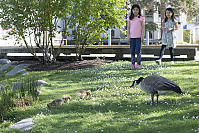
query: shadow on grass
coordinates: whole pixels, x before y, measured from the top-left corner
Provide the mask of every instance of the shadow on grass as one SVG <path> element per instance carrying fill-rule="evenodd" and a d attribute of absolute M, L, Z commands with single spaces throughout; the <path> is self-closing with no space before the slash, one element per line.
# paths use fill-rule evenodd
<path fill-rule="evenodd" d="M 17 110 L 12 112 L 12 115 L 9 114 L 11 113 L 7 113 L 7 116 L 11 116 L 9 118 L 17 120 L 28 117 L 31 117 L 41 113 L 46 114 L 50 114 L 69 113 L 88 113 L 95 114 L 101 112 L 101 113 L 105 113 L 110 111 L 120 113 L 124 113 L 128 111 L 138 111 L 142 110 L 146 113 L 150 113 L 154 111 L 168 110 L 168 107 L 173 108 L 178 107 L 183 109 L 185 108 L 189 109 L 188 108 L 186 104 L 190 103 L 186 101 L 192 101 L 199 102 L 198 97 L 194 96 L 195 97 L 184 98 L 181 96 L 182 98 L 178 101 L 183 104 L 177 104 L 175 99 L 166 100 L 168 99 L 161 100 L 159 104 L 151 105 L 149 104 L 151 100 L 149 96 L 149 101 L 135 101 L 135 102 L 130 100 L 132 99 L 126 100 L 120 100 L 120 102 L 116 102 L 112 100 L 107 101 L 107 100 L 101 103 L 96 105 L 94 104 L 88 104 L 86 99 L 81 101 L 73 101 L 67 104 L 63 104 L 62 106 L 58 107 L 53 107 L 50 109 L 45 108 L 47 107 L 41 108 L 31 108 L 24 110 Z"/>
<path fill-rule="evenodd" d="M 164 131 L 175 131 L 179 130 L 185 126 L 189 126 L 195 128 L 196 125 L 185 121 L 183 123 L 183 116 L 189 112 L 189 118 L 199 113 L 199 111 L 190 108 L 190 101 L 198 103 L 199 101 L 198 97 L 185 97 L 181 96 L 181 97 L 176 104 L 176 99 L 169 99 L 161 100 L 159 104 L 152 106 L 141 100 L 135 101 L 131 98 L 124 100 L 119 100 L 119 102 L 112 100 L 105 101 L 99 104 L 92 104 L 92 99 L 84 100 L 80 102 L 76 101 L 72 101 L 71 103 L 62 105 L 62 106 L 55 108 L 48 109 L 44 107 L 40 108 L 35 107 L 24 110 L 17 110 L 10 113 L 5 114 L 4 118 L 11 121 L 16 122 L 22 119 L 27 118 L 33 117 L 33 118 L 39 114 L 46 116 L 45 118 L 37 121 L 38 126 L 33 130 L 38 132 L 47 130 L 47 132 L 51 132 L 58 131 L 65 126 L 67 131 L 74 131 L 75 130 L 79 132 L 101 132 L 101 130 L 112 133 L 117 132 L 141 132 Z M 85 121 L 91 116 L 96 116 L 101 113 L 106 114 L 110 112 L 113 114 L 112 119 L 99 120 L 99 122 L 91 123 L 89 127 L 81 127 L 90 121 Z M 176 110 L 176 108 L 180 111 L 176 114 L 171 112 L 167 114 L 165 113 L 159 116 L 145 118 L 141 121 L 142 115 L 147 115 L 151 116 L 150 113 L 161 112 L 161 111 L 168 112 L 174 110 Z M 101 127 L 100 129 L 96 129 L 95 127 Z M 56 119 L 56 121 L 49 120 L 51 119 Z M 108 123 L 108 125 L 105 124 Z M 47 129 L 44 128 L 47 127 Z"/>
<path fill-rule="evenodd" d="M 194 129 L 198 129 L 198 126 L 199 122 L 197 117 L 196 119 L 197 114 L 199 114 L 199 110 L 187 108 L 183 110 L 179 110 L 179 112 L 175 113 L 171 112 L 160 116 L 152 117 L 146 119 L 143 121 L 151 121 L 153 124 L 153 129 L 150 128 L 150 126 L 145 126 L 141 129 L 138 130 L 138 132 L 141 132 L 145 130 L 146 132 L 155 131 L 175 132 L 181 132 L 186 133 L 193 132 Z"/>
<path fill-rule="evenodd" d="M 197 67 L 198 66 L 199 68 L 199 63 L 195 62 L 191 63 L 186 63 L 186 61 L 183 65 L 183 63 L 177 63 L 171 67 L 184 67 L 188 66 Z"/>
<path fill-rule="evenodd" d="M 181 70 L 180 73 L 186 75 L 190 75 L 190 73 L 199 73 L 199 66 L 198 69 L 193 69 Z"/>

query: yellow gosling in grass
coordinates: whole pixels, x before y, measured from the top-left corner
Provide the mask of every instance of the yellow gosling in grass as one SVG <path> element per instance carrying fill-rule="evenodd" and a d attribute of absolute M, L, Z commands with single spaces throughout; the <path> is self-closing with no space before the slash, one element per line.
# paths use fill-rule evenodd
<path fill-rule="evenodd" d="M 57 107 L 63 104 L 64 103 L 68 102 L 68 104 L 71 99 L 71 96 L 67 95 L 63 95 L 61 99 L 55 99 L 51 102 L 47 104 L 48 109 L 49 108 L 55 106 L 53 107 Z"/>
<path fill-rule="evenodd" d="M 84 91 L 86 90 L 81 90 L 77 92 L 76 91 L 76 95 L 80 97 L 80 99 L 83 99 L 89 95 L 91 95 L 91 91 L 90 90 Z"/>
<path fill-rule="evenodd" d="M 71 96 L 69 95 L 64 95 L 63 94 L 62 99 L 64 99 L 65 104 L 66 102 L 69 103 L 71 99 Z"/>

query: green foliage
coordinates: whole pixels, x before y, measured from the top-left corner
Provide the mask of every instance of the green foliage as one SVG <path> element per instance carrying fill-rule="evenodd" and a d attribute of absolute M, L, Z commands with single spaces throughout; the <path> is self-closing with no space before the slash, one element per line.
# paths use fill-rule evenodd
<path fill-rule="evenodd" d="M 156 31 L 158 28 L 158 24 L 157 24 L 153 22 L 147 22 L 145 26 L 146 31 Z"/>
<path fill-rule="evenodd" d="M 1 80 L 1 79 L 5 78 L 5 74 L 12 70 L 13 68 L 13 66 L 11 65 L 6 69 L 4 69 L 4 70 L 0 72 L 0 82 Z"/>
<path fill-rule="evenodd" d="M 71 0 L 71 5 L 72 5 L 69 19 L 65 18 L 64 19 L 68 21 L 66 22 L 72 30 L 73 28 L 73 34 L 68 34 L 68 36 L 72 36 L 75 41 L 75 43 L 77 47 L 77 54 L 79 54 L 79 58 L 81 58 L 82 51 L 89 45 L 96 43 L 100 43 L 101 40 L 107 37 L 108 28 L 115 26 L 122 30 L 122 29 L 125 25 L 125 12 L 126 14 L 125 4 L 126 0 L 114 0 L 116 1 L 110 0 L 80 0 L 82 1 Z"/>
<path fill-rule="evenodd" d="M 11 29 L 11 30 L 10 34 L 16 36 L 17 42 L 18 43 L 25 44 L 25 45 L 28 49 L 30 53 L 40 61 L 44 63 L 49 63 L 55 60 L 56 57 L 58 53 L 57 54 L 54 50 L 53 39 L 51 38 L 56 37 L 54 36 L 60 32 L 61 31 L 57 31 L 57 27 L 58 19 L 62 16 L 63 16 L 62 12 L 66 12 L 64 15 L 67 15 L 68 4 L 67 2 L 69 1 L 55 0 L 50 0 L 46 1 L 36 0 L 29 1 L 25 0 L 1 0 L 0 3 L 0 23 L 1 27 L 7 29 Z M 40 48 L 41 53 L 43 53 L 43 59 L 39 59 L 36 55 L 36 53 L 32 48 L 33 44 Z"/>
<path fill-rule="evenodd" d="M 190 41 L 190 29 L 184 29 L 183 32 L 183 41 L 189 43 Z"/>
<path fill-rule="evenodd" d="M 143 9 L 150 12 L 151 13 L 152 13 L 158 9 L 156 8 L 160 6 L 160 3 L 157 2 L 157 0 L 130 0 L 129 4 L 139 4 L 142 11 L 142 9 Z"/>
<path fill-rule="evenodd" d="M 10 109 L 11 109 L 15 106 L 14 101 L 14 96 L 15 92 L 13 91 L 8 87 L 1 86 L 0 93 L 0 109 L 1 107 L 0 116 L 0 122 L 1 122 L 3 115 L 3 113 L 7 112 L 5 111 L 10 111 Z"/>
<path fill-rule="evenodd" d="M 174 8 L 175 15 L 176 14 L 180 15 L 180 13 L 184 12 L 187 16 L 187 20 L 189 23 L 193 22 L 193 18 L 197 16 L 198 16 L 199 9 L 199 5 L 196 0 L 164 0 L 163 2 L 163 0 L 160 2 L 165 3 L 163 4 L 161 4 L 165 6 L 165 4 L 170 6 Z M 145 10 L 150 12 L 153 13 L 156 9 L 157 11 L 157 7 L 161 10 L 165 10 L 165 8 L 162 8 L 160 3 L 154 0 L 150 1 L 152 0 L 130 0 L 130 3 L 133 4 L 139 4 L 141 7 L 141 9 L 145 9 Z M 160 11 L 163 12 L 165 11 Z M 155 9 L 154 7 L 155 5 Z"/>
<path fill-rule="evenodd" d="M 36 0 L 31 1 L 23 0 L 2 0 L 0 3 L 0 19 L 1 17 L 0 24 L 5 29 L 12 28 L 11 34 L 15 35 L 19 40 L 23 40 L 23 42 L 32 54 L 39 60 L 44 63 L 50 63 L 54 61 L 59 54 L 59 52 L 54 50 L 53 39 L 59 32 L 62 36 L 62 40 L 66 36 L 72 37 L 76 42 L 77 47 L 77 51 L 81 56 L 81 51 L 84 47 L 97 41 L 102 40 L 102 34 L 106 38 L 108 28 L 114 26 L 121 28 L 125 26 L 125 12 L 126 14 L 125 4 L 126 0 L 80 0 L 82 1 L 72 0 L 67 1 L 59 0 L 38 1 Z M 34 50 L 31 48 L 32 44 L 36 44 L 44 55 L 42 60 L 37 57 Z M 62 31 L 57 31 L 57 23 L 60 18 L 65 21 L 65 25 Z M 74 29 L 73 34 L 69 34 L 68 28 Z M 60 47 L 62 43 L 61 40 Z"/>
<path fill-rule="evenodd" d="M 187 16 L 188 21 L 191 21 L 194 17 L 198 16 L 199 6 L 199 4 L 197 2 L 199 1 L 195 0 L 178 0 L 180 1 L 174 0 L 167 0 L 166 2 L 169 6 L 170 4 L 172 8 L 173 7 L 176 13 L 179 14 L 182 12 L 184 12 Z"/>

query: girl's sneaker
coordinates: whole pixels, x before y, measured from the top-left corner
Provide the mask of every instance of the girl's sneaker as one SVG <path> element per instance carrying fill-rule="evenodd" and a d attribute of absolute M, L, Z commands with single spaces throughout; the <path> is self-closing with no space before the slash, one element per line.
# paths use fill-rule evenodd
<path fill-rule="evenodd" d="M 134 67 L 137 69 L 141 69 L 142 67 L 143 66 L 138 64 Z"/>
<path fill-rule="evenodd" d="M 170 64 L 173 65 L 174 63 L 174 61 L 171 61 Z"/>
<path fill-rule="evenodd" d="M 131 68 L 129 69 L 132 69 L 130 70 L 135 69 L 135 64 L 132 64 Z"/>

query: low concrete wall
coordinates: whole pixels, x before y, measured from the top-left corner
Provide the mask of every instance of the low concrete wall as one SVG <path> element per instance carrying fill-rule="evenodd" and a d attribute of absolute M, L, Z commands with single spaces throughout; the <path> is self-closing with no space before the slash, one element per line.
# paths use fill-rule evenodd
<path fill-rule="evenodd" d="M 113 57 L 117 60 L 122 59 L 124 58 L 124 54 L 130 54 L 130 49 L 129 45 L 112 45 L 110 46 L 104 45 L 102 46 L 91 46 L 85 49 L 83 55 L 98 54 L 115 54 L 115 57 Z M 186 55 L 186 57 L 181 60 L 194 60 L 195 57 L 197 52 L 197 48 L 199 51 L 199 46 L 178 45 L 174 50 L 174 56 Z M 0 47 L 0 57 L 5 58 L 8 52 L 9 53 L 29 53 L 28 49 L 24 47 L 10 46 L 12 47 Z M 149 45 L 151 46 L 142 46 L 142 54 L 146 55 L 159 56 L 161 46 L 153 45 Z M 62 46 L 60 50 L 62 54 L 69 55 L 72 53 L 76 53 L 76 50 L 74 45 L 69 45 L 71 46 Z M 40 49 L 38 47 L 34 47 L 34 50 L 38 53 L 42 53 Z M 165 50 L 165 55 L 169 55 L 170 54 L 168 49 Z M 55 50 L 57 50 L 60 48 L 55 46 Z M 62 58 L 64 58 L 63 56 Z M 153 56 L 152 58 L 154 58 Z"/>

